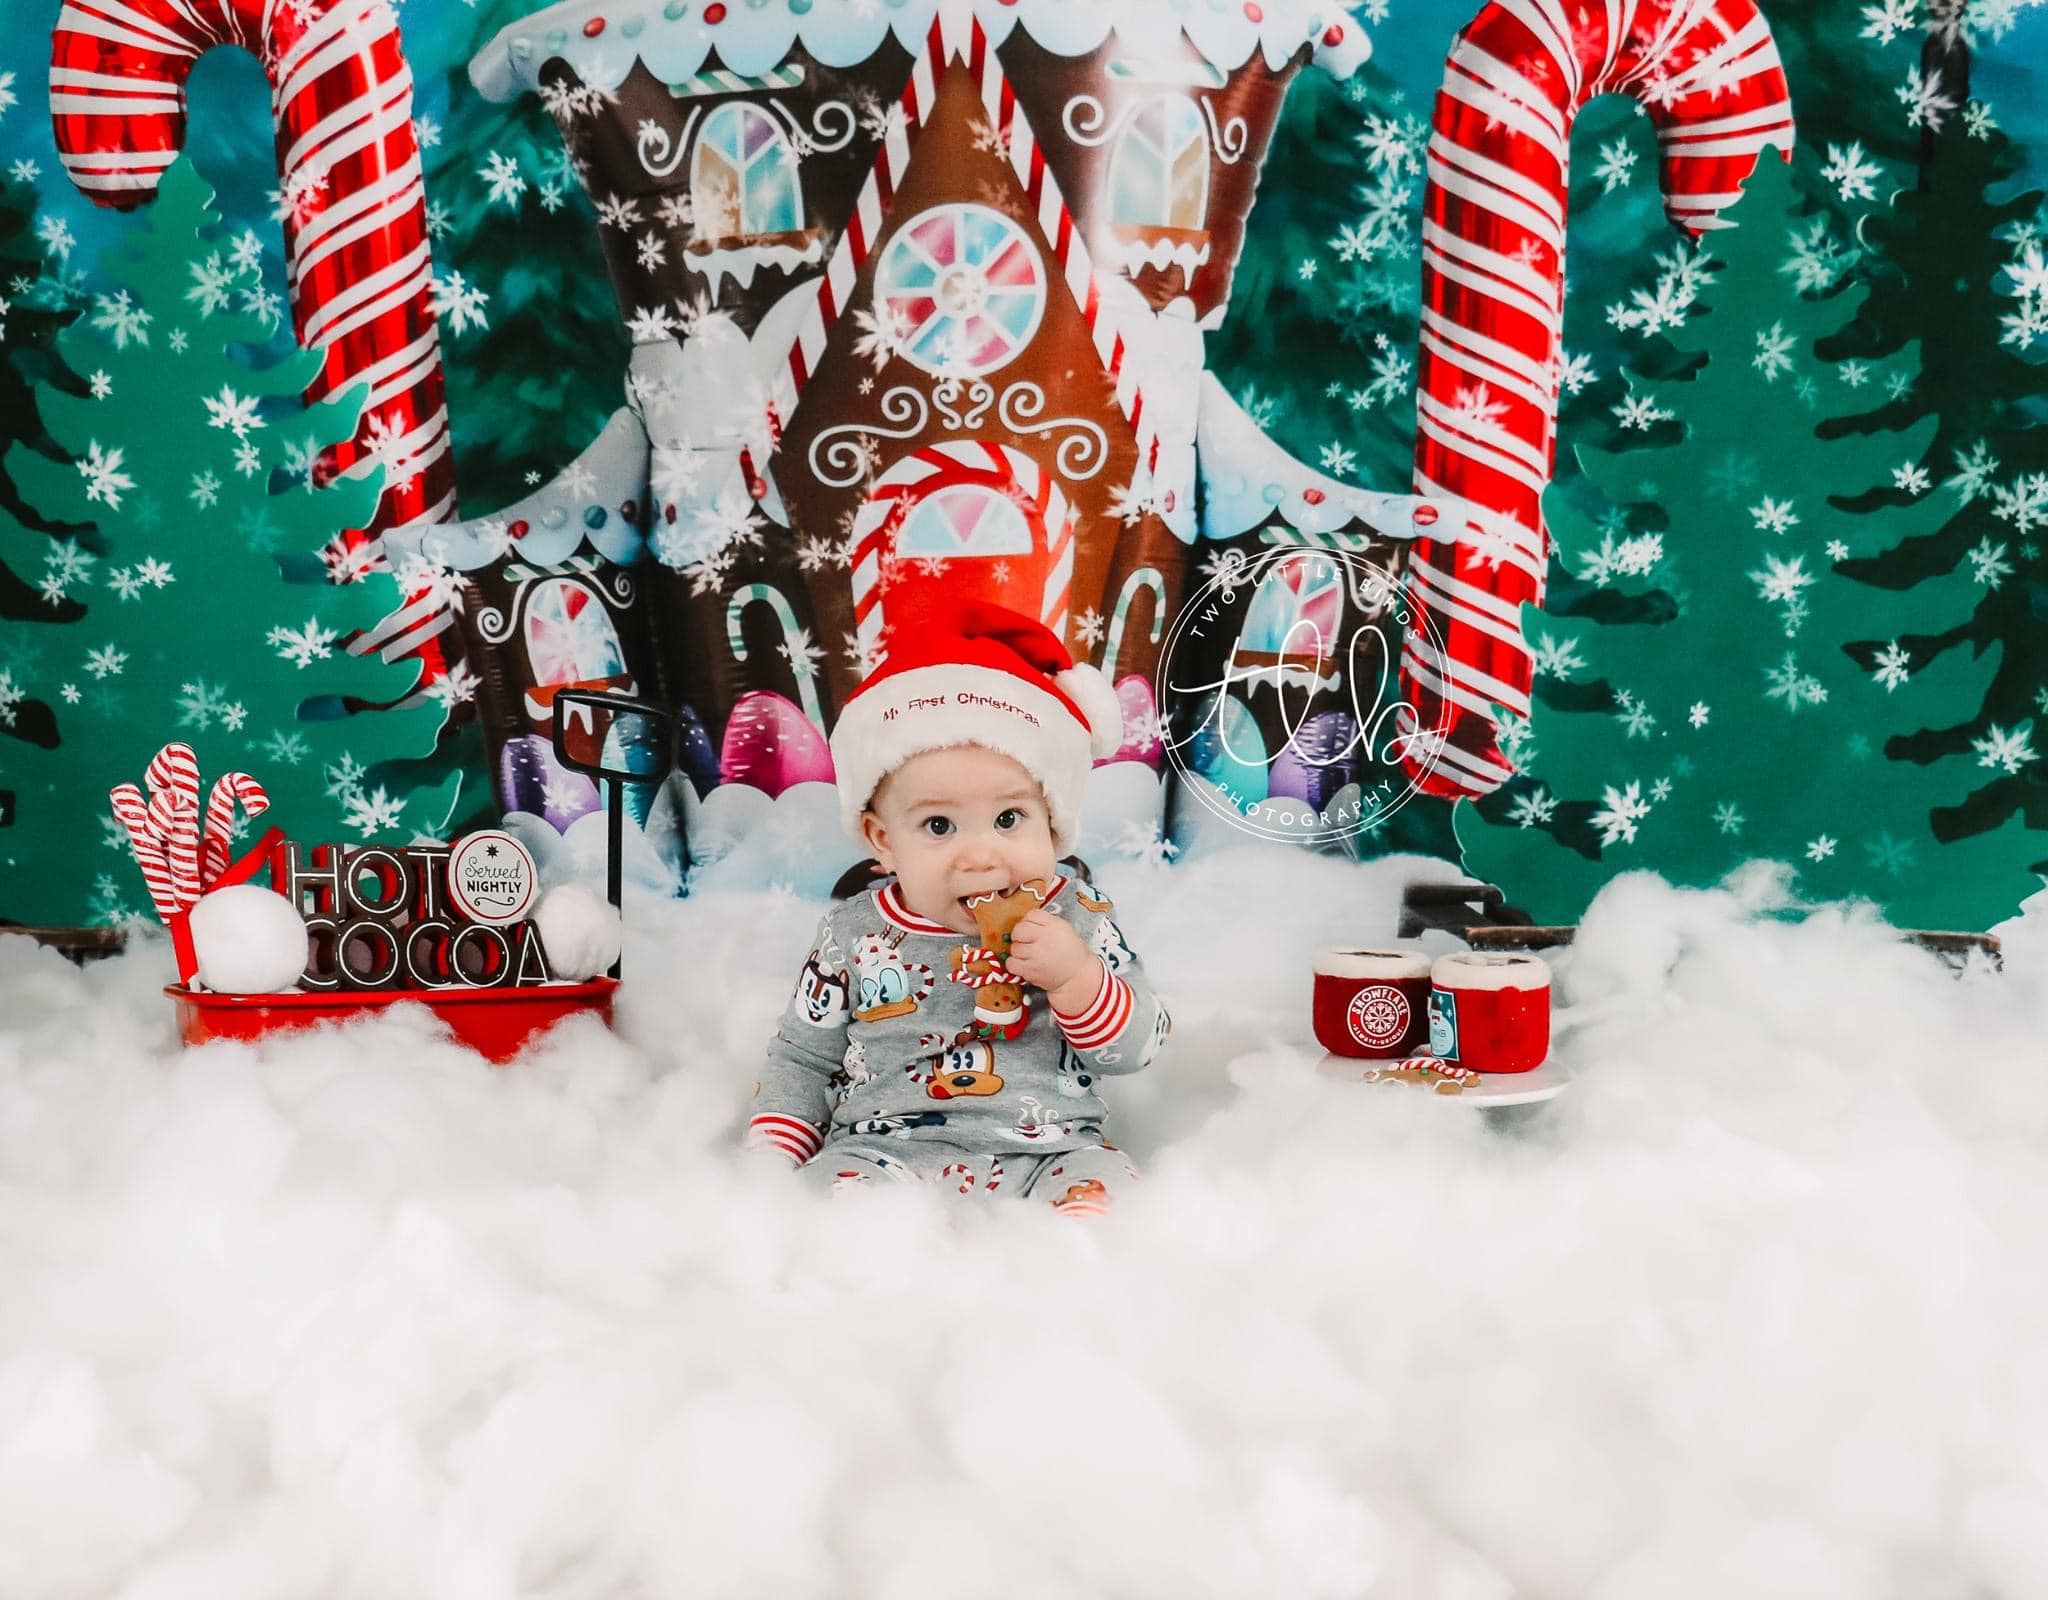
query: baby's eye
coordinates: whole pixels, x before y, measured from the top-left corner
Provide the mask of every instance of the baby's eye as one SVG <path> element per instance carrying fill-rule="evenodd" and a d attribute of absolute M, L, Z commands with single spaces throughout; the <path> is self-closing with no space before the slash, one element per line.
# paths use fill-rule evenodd
<path fill-rule="evenodd" d="M 942 816 L 933 816 L 926 819 L 922 825 L 932 838 L 943 838 L 949 836 L 954 830 L 954 825 L 949 818 Z"/>
<path fill-rule="evenodd" d="M 996 825 L 1000 830 L 1007 831 L 1020 825 L 1024 815 L 1022 811 L 1015 807 L 1006 809 L 997 816 Z"/>

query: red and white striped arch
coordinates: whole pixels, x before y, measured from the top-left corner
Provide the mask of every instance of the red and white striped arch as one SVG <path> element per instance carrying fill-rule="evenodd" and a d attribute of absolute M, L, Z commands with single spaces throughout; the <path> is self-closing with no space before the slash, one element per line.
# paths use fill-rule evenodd
<path fill-rule="evenodd" d="M 905 520 L 927 496 L 963 484 L 991 489 L 1016 503 L 1032 533 L 1035 557 L 1044 563 L 1039 618 L 1064 641 L 1071 590 L 1076 520 L 1055 476 L 1020 451 L 986 441 L 949 441 L 922 448 L 889 468 L 874 484 L 854 523 L 851 585 L 857 638 L 868 660 L 879 645 L 884 622 L 885 569 L 894 556 L 897 535 Z"/>
<path fill-rule="evenodd" d="M 815 301 L 802 318 L 786 358 L 773 372 L 767 423 L 771 443 L 794 412 L 799 395 L 822 358 L 829 335 L 850 302 L 860 270 L 879 239 L 919 137 L 932 115 L 938 82 L 951 63 L 972 72 L 981 102 L 1076 305 L 1081 309 L 1102 365 L 1114 384 L 1117 403 L 1136 436 L 1140 463 L 1147 472 L 1157 467 L 1157 430 L 1146 420 L 1144 400 L 1120 315 L 1104 303 L 1091 256 L 1029 123 L 981 25 L 965 8 L 942 5 L 915 61 L 901 101 L 903 117 L 893 119 L 819 284 Z"/>

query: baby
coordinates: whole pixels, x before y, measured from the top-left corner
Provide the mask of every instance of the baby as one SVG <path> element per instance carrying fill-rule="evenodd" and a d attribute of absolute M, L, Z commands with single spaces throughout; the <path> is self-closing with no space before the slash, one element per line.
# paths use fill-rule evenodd
<path fill-rule="evenodd" d="M 1136 1171 L 1105 1135 L 1097 1078 L 1149 1065 L 1170 1031 L 1170 1019 L 1095 887 L 1057 868 L 1077 831 L 1079 799 L 1091 764 L 1120 743 L 1121 707 L 1098 670 L 1075 666 L 1052 630 L 1013 611 L 971 600 L 950 612 L 897 619 L 886 661 L 849 697 L 830 738 L 843 821 L 891 877 L 827 911 L 768 1051 L 748 1134 L 750 1148 L 781 1155 L 835 1186 L 883 1178 L 937 1182 L 954 1191 L 1042 1199 L 1067 1214 L 1098 1215 Z"/>

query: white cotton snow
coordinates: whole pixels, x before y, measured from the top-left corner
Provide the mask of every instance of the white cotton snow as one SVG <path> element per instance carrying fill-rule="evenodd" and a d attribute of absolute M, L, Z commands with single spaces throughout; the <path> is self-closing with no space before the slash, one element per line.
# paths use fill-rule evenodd
<path fill-rule="evenodd" d="M 606 971 L 620 958 L 622 939 L 621 918 L 603 894 L 581 882 L 566 882 L 549 889 L 542 897 L 533 916 L 554 977 L 581 982 Z"/>
<path fill-rule="evenodd" d="M 765 891 L 630 903 L 618 1034 L 575 1020 L 507 1069 L 490 1069 L 409 1005 L 341 1032 L 180 1051 L 171 1022 L 163 939 L 82 971 L 16 937 L 0 949 L 0 1596 L 171 1600 L 938 1596 L 1645 1597 L 2030 1595 L 2048 1571 L 2048 1124 L 2048 897 L 2010 930 L 2008 971 L 1957 975 L 1856 914 L 1791 915 L 1767 871 L 1713 894 L 1618 879 L 1556 963 L 1559 1048 L 1577 1077 L 1565 1100 L 1501 1123 L 1443 1096 L 1317 1078 L 1307 1012 L 1315 951 L 1391 941 L 1402 878 L 1448 870 L 1409 859 L 1358 866 L 1254 847 L 1172 869 L 1096 863 L 1127 933 L 1176 1012 L 1167 1054 L 1107 1092 L 1145 1180 L 1100 1224 L 898 1189 L 833 1201 L 732 1154 L 759 1056 L 821 908 Z"/>

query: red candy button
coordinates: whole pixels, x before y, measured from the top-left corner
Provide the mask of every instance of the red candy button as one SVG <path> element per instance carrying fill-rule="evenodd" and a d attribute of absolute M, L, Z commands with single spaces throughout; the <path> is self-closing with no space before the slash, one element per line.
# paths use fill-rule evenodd
<path fill-rule="evenodd" d="M 582 31 L 586 37 L 595 37 L 603 32 L 606 26 L 605 20 L 601 15 L 590 18 L 583 26 Z"/>

